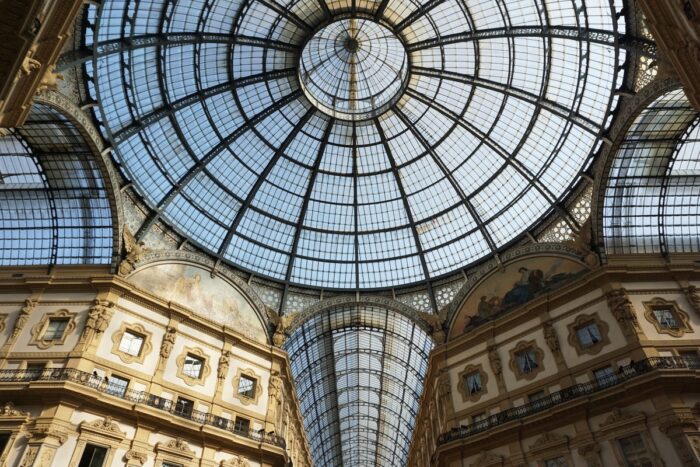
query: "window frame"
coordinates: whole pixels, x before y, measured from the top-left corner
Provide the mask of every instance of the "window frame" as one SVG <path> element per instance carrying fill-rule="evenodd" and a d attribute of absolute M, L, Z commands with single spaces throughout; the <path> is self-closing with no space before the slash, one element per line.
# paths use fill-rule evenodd
<path fill-rule="evenodd" d="M 609 332 L 610 326 L 602 320 L 597 312 L 590 314 L 579 314 L 574 321 L 567 326 L 569 331 L 568 342 L 576 351 L 578 356 L 589 355 L 597 355 L 606 346 L 610 343 Z M 602 339 L 590 346 L 584 346 L 579 337 L 578 332 L 580 329 L 591 324 L 595 324 Z"/>
<path fill-rule="evenodd" d="M 153 349 L 152 342 L 152 333 L 146 330 L 144 326 L 138 323 L 129 323 L 123 322 L 120 327 L 112 336 L 113 347 L 112 345 L 111 353 L 119 357 L 123 362 L 128 364 L 133 363 L 143 363 L 146 357 L 150 354 Z M 143 340 L 139 354 L 135 356 L 129 353 L 122 351 L 120 347 L 123 336 L 128 332 L 136 335 L 143 336 Z"/>
<path fill-rule="evenodd" d="M 211 372 L 210 359 L 208 355 L 199 347 L 189 347 L 185 346 L 182 351 L 182 352 L 177 358 L 177 376 L 190 386 L 203 385 L 205 381 Z M 186 372 L 186 365 L 188 357 L 202 361 L 201 369 L 198 376 L 194 376 Z"/>
<path fill-rule="evenodd" d="M 509 365 L 517 380 L 534 380 L 540 372 L 544 371 L 545 367 L 544 360 L 544 352 L 537 344 L 534 339 L 529 341 L 520 341 L 515 347 L 510 350 L 510 360 Z M 524 352 L 531 353 L 534 358 L 535 366 L 528 371 L 523 371 L 520 364 L 520 357 Z"/>
<path fill-rule="evenodd" d="M 645 319 L 652 324 L 653 324 L 658 334 L 666 334 L 678 338 L 687 333 L 693 333 L 694 331 L 690 325 L 689 315 L 679 307 L 676 301 L 670 301 L 660 297 L 654 297 L 652 300 L 643 302 Z M 677 328 L 668 327 L 659 321 L 655 312 L 661 310 L 667 310 L 673 315 L 675 320 L 678 324 Z"/>
<path fill-rule="evenodd" d="M 250 368 L 241 368 L 239 367 L 232 381 L 233 389 L 233 396 L 237 398 L 243 405 L 257 405 L 262 392 L 262 383 L 261 385 L 262 378 Z M 254 388 L 254 393 L 253 397 L 248 397 L 239 393 L 238 389 L 240 386 L 240 381 L 243 377 L 257 381 Z"/>
<path fill-rule="evenodd" d="M 37 324 L 34 325 L 31 330 L 31 338 L 29 344 L 36 346 L 40 349 L 44 350 L 54 346 L 64 345 L 67 338 L 72 334 L 76 327 L 76 319 L 77 313 L 73 313 L 66 309 L 61 309 L 53 312 L 45 313 Z M 52 320 L 67 320 L 67 323 L 60 338 L 45 339 L 45 333 L 47 332 L 49 324 Z"/>
<path fill-rule="evenodd" d="M 482 364 L 475 365 L 471 364 L 466 366 L 459 374 L 458 389 L 464 402 L 475 402 L 488 393 L 487 389 L 488 376 L 484 369 Z M 467 381 L 469 377 L 474 375 L 478 375 L 480 382 L 480 388 L 478 391 L 472 392 Z"/>

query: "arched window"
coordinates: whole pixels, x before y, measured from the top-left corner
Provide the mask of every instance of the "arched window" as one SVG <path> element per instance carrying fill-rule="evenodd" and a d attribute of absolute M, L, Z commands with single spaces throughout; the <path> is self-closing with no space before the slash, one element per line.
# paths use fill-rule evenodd
<path fill-rule="evenodd" d="M 674 253 L 698 251 L 700 247 L 700 221 L 698 203 L 700 196 L 700 113 L 692 109 L 681 89 L 665 93 L 642 111 L 628 131 L 612 163 L 606 186 L 603 213 L 603 231 L 607 254 Z"/>
<path fill-rule="evenodd" d="M 105 184 L 92 151 L 75 125 L 56 109 L 44 104 L 35 104 L 23 128 L 8 130 L 0 139 L 0 265 L 109 264 L 112 260 L 113 242 L 112 214 Z"/>

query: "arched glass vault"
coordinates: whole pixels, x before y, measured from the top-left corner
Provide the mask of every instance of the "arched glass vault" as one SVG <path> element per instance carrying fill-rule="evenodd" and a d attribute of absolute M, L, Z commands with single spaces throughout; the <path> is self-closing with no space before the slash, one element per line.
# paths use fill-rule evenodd
<path fill-rule="evenodd" d="M 627 38 L 622 0 L 525 1 L 467 0 L 418 1 L 290 0 L 106 0 L 88 10 L 85 41 L 94 53 L 85 66 L 88 89 L 100 107 L 97 114 L 119 167 L 153 211 L 136 235 L 140 236 L 161 219 L 203 250 L 244 270 L 288 284 L 331 289 L 388 288 L 434 280 L 493 255 L 519 239 L 542 218 L 560 209 L 599 149 L 619 99 L 614 92 L 622 86 L 628 48 L 646 50 L 644 41 Z"/>
<path fill-rule="evenodd" d="M 612 162 L 604 193 L 602 215 L 605 246 L 607 254 L 625 254 L 658 253 L 665 254 L 700 251 L 700 127 L 700 112 L 693 110 L 682 90 L 678 88 L 659 97 L 640 113 L 626 134 Z"/>
<path fill-rule="evenodd" d="M 316 466 L 375 466 L 396 467 L 406 462 L 428 363 L 428 355 L 434 344 L 426 331 L 402 314 L 376 306 L 357 304 L 348 304 L 316 314 L 294 330 L 285 344 L 289 357 L 313 458 Z"/>
<path fill-rule="evenodd" d="M 113 212 L 106 186 L 93 151 L 87 143 L 77 127 L 60 111 L 46 104 L 34 103 L 24 127 L 7 131 L 0 139 L 0 240 L 0 265 L 111 264 L 114 252 Z"/>

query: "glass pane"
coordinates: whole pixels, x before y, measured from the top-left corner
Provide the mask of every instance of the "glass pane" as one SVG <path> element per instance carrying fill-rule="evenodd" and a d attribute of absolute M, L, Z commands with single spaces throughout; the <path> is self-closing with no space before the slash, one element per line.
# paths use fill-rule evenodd
<path fill-rule="evenodd" d="M 192 355 L 188 354 L 185 359 L 183 370 L 183 374 L 193 378 L 200 378 L 203 368 L 203 360 L 199 358 Z"/>
<path fill-rule="evenodd" d="M 143 337 L 134 333 L 128 332 L 130 331 L 125 331 L 122 337 L 119 348 L 120 351 L 133 356 L 139 356 L 144 339 Z"/>

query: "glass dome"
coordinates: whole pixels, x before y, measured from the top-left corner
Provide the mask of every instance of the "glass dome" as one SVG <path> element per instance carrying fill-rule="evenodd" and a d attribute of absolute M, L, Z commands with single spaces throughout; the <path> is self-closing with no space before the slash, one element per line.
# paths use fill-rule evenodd
<path fill-rule="evenodd" d="M 160 219 L 215 257 L 258 275 L 291 284 L 332 289 L 387 288 L 433 280 L 496 254 L 527 233 L 541 218 L 558 209 L 596 154 L 618 101 L 615 92 L 622 84 L 625 59 L 623 1 L 593 0 L 586 1 L 402 0 L 191 0 L 105 0 L 90 10 L 85 38 L 95 55 L 86 67 L 89 88 L 99 105 L 99 117 L 118 165 L 153 212 L 140 234 Z"/>

